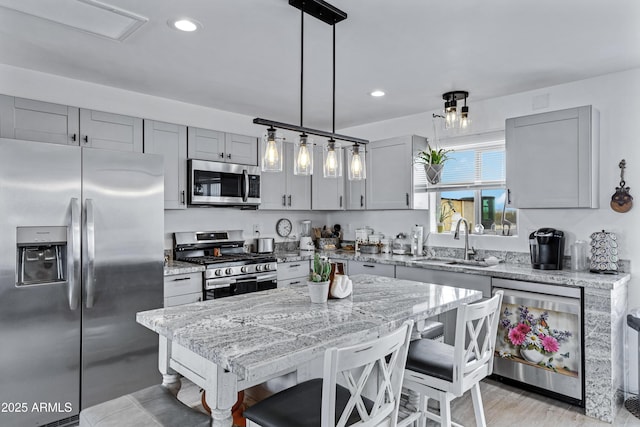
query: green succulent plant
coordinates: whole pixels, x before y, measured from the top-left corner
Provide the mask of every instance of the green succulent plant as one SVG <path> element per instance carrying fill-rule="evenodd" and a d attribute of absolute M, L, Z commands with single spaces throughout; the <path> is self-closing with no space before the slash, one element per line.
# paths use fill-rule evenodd
<path fill-rule="evenodd" d="M 322 258 L 317 254 L 315 254 L 313 264 L 313 268 L 310 274 L 309 280 L 313 282 L 324 282 L 330 280 L 331 268 L 331 264 L 328 259 L 324 257 Z"/>
<path fill-rule="evenodd" d="M 418 152 L 415 160 L 417 163 L 432 164 L 444 164 L 448 159 L 447 153 L 448 153 L 454 150 L 440 148 L 438 149 L 432 148 L 429 143 L 426 150 L 420 151 Z"/>

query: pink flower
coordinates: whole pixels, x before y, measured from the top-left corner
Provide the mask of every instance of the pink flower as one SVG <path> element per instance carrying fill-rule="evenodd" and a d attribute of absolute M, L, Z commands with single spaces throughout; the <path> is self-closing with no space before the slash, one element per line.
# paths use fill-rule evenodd
<path fill-rule="evenodd" d="M 542 343 L 543 349 L 548 352 L 556 352 L 559 350 L 559 346 L 557 341 L 554 337 L 548 336 L 543 336 L 541 341 Z"/>
<path fill-rule="evenodd" d="M 513 344 L 518 346 L 523 344 L 523 341 L 524 343 L 527 334 L 522 332 L 519 327 L 517 327 L 510 330 L 508 336 L 510 340 Z"/>
<path fill-rule="evenodd" d="M 519 332 L 520 333 L 525 335 L 530 332 L 531 328 L 530 326 L 524 323 L 519 323 L 516 327 L 516 328 Z"/>

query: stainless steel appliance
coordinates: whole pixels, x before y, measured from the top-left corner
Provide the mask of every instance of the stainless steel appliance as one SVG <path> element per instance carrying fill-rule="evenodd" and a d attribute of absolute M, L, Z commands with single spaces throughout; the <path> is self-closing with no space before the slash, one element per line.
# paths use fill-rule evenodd
<path fill-rule="evenodd" d="M 255 210 L 260 203 L 260 167 L 200 160 L 188 159 L 188 204 L 196 206 L 236 206 Z"/>
<path fill-rule="evenodd" d="M 584 370 L 582 297 L 581 288 L 576 288 L 504 279 L 493 278 L 493 294 L 500 289 L 504 292 L 497 335 L 493 374 L 502 380 L 515 381 L 522 387 L 571 402 L 584 407 Z"/>
<path fill-rule="evenodd" d="M 565 239 L 562 231 L 551 228 L 542 228 L 529 234 L 529 239 L 531 260 L 533 269 L 552 270 L 563 270 L 564 247 Z"/>
<path fill-rule="evenodd" d="M 270 255 L 245 253 L 241 229 L 232 231 L 184 232 L 174 233 L 174 239 L 175 259 L 195 263 L 206 266 L 203 279 L 203 299 L 208 300 L 277 288 L 277 265 L 276 258 Z"/>
<path fill-rule="evenodd" d="M 2 378 L 0 389 L 0 402 L 20 403 L 24 410 L 0 411 L 0 426 L 65 425 L 76 421 L 80 409 L 161 381 L 157 366 L 157 336 L 135 322 L 135 312 L 163 306 L 163 165 L 160 156 L 85 148 L 46 143 L 0 139 L 0 206 L 2 210 L 0 256 L 0 330 Z M 47 405 L 48 410 L 39 411 L 32 408 Z"/>

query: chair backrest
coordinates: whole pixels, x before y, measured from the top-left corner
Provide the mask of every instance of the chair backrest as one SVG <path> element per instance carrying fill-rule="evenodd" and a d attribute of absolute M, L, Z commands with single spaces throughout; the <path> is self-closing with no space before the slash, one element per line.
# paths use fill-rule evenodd
<path fill-rule="evenodd" d="M 503 293 L 499 290 L 491 299 L 473 304 L 464 304 L 458 308 L 455 341 L 453 371 L 453 386 L 454 392 L 460 395 L 472 385 L 492 373 L 497 329 Z"/>
<path fill-rule="evenodd" d="M 322 397 L 322 415 L 321 427 L 344 427 L 352 412 L 356 409 L 361 421 L 352 425 L 362 427 L 370 427 L 379 425 L 396 426 L 402 383 L 413 321 L 407 321 L 396 331 L 371 341 L 347 347 L 329 349 L 325 352 Z M 349 390 L 350 397 L 342 413 L 336 415 L 336 387 L 338 383 Z M 364 390 L 370 388 L 373 380 L 377 396 L 373 399 L 373 407 L 369 410 L 365 405 L 362 394 Z"/>

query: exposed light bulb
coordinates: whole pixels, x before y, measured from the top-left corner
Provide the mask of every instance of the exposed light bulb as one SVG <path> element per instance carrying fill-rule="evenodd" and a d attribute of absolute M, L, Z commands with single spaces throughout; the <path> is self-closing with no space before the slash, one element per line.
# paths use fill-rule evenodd
<path fill-rule="evenodd" d="M 301 142 L 298 155 L 298 165 L 299 169 L 306 169 L 309 167 L 310 159 L 308 148 L 306 143 L 305 142 Z"/>
<path fill-rule="evenodd" d="M 267 144 L 266 155 L 266 161 L 269 166 L 274 166 L 278 163 L 279 159 L 279 156 L 275 140 L 273 139 L 269 139 Z"/>
<path fill-rule="evenodd" d="M 337 169 L 337 160 L 336 156 L 335 149 L 329 149 L 329 150 L 327 154 L 327 163 L 326 161 L 327 168 L 330 173 L 335 173 Z"/>
<path fill-rule="evenodd" d="M 470 126 L 470 121 L 468 116 L 468 112 L 469 108 L 467 106 L 463 106 L 461 109 L 460 120 L 460 128 L 462 129 L 466 129 Z"/>
<path fill-rule="evenodd" d="M 360 148 L 356 143 L 349 152 L 349 167 L 348 180 L 361 180 L 365 179 L 366 171 L 365 173 L 364 158 L 364 152 L 360 153 Z"/>
<path fill-rule="evenodd" d="M 294 175 L 303 175 L 307 176 L 313 174 L 313 140 L 305 134 L 302 134 L 295 146 Z"/>
<path fill-rule="evenodd" d="M 283 139 L 281 135 L 276 133 L 276 129 L 272 128 L 269 128 L 263 137 L 262 166 L 262 172 L 282 172 L 282 147 Z"/>
<path fill-rule="evenodd" d="M 362 163 L 361 158 L 359 153 L 355 152 L 354 153 L 351 160 L 351 167 L 352 175 L 355 177 L 360 176 L 362 172 Z"/>

